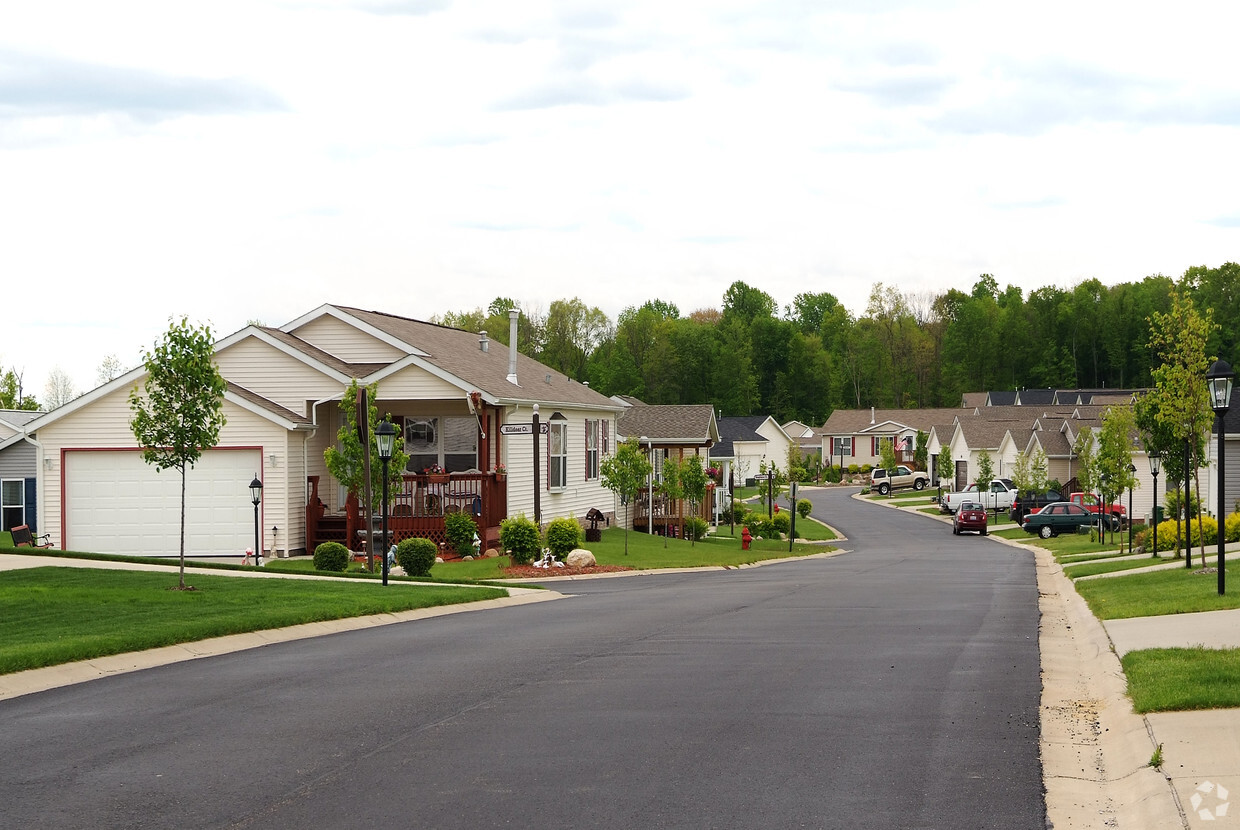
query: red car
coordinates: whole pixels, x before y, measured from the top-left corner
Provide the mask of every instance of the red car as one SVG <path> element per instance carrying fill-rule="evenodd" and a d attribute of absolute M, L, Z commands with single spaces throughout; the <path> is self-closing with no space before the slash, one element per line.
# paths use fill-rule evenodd
<path fill-rule="evenodd" d="M 974 502 L 963 502 L 955 514 L 953 520 L 953 534 L 958 535 L 963 531 L 976 531 L 984 536 L 988 534 L 988 515 L 985 509 L 981 504 Z"/>

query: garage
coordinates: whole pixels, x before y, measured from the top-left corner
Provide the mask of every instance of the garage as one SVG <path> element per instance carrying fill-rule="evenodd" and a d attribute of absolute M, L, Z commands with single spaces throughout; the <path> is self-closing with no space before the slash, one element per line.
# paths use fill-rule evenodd
<path fill-rule="evenodd" d="M 180 473 L 173 468 L 160 472 L 143 461 L 141 451 L 65 450 L 64 457 L 65 549 L 71 550 L 156 557 L 178 557 L 180 552 Z M 257 470 L 261 474 L 261 449 L 208 449 L 186 476 L 186 555 L 191 557 L 240 556 L 254 544 L 254 511 L 248 487 Z"/>

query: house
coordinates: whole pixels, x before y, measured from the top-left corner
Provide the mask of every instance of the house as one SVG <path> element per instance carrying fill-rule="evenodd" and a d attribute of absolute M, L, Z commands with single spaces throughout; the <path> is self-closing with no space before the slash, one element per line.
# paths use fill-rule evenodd
<path fill-rule="evenodd" d="M 788 475 L 788 452 L 794 441 L 771 416 L 730 416 L 719 419 L 720 442 L 711 451 L 712 463 L 721 466 L 723 479 L 726 483 L 730 473 L 736 483 L 750 485 L 765 465 L 768 469 L 773 467 Z"/>
<path fill-rule="evenodd" d="M 0 413 L 0 530 L 7 531 L 16 526 L 27 525 L 37 534 L 38 520 L 36 493 L 38 459 L 35 445 L 24 439 L 24 425 L 44 413 L 36 411 L 2 409 Z"/>
<path fill-rule="evenodd" d="M 704 470 L 709 464 L 711 448 L 720 441 L 720 431 L 713 405 L 646 405 L 632 398 L 625 398 L 626 407 L 616 419 L 617 439 L 623 441 L 635 439 L 650 455 L 652 471 L 646 498 L 635 501 L 631 510 L 619 512 L 613 503 L 613 510 L 621 521 L 628 521 L 633 529 L 656 533 L 677 535 L 682 531 L 684 518 L 691 515 L 691 507 L 684 499 L 668 500 L 656 492 L 666 463 L 670 460 L 680 461 L 689 456 L 701 457 Z M 709 518 L 714 508 L 708 498 L 697 508 L 701 518 Z"/>
<path fill-rule="evenodd" d="M 898 463 L 912 464 L 918 432 L 928 433 L 937 424 L 954 423 L 957 418 L 970 416 L 978 411 L 979 407 L 967 408 L 962 407 L 942 408 L 878 410 L 872 407 L 867 410 L 834 410 L 820 431 L 823 463 L 847 468 L 853 465 L 872 467 L 881 463 L 882 444 L 894 441 Z"/>
<path fill-rule="evenodd" d="M 611 495 L 600 482 L 600 458 L 610 452 L 619 407 L 614 401 L 510 348 L 494 348 L 486 333 L 473 333 L 385 313 L 329 304 L 315 309 L 278 328 L 251 325 L 215 343 L 215 360 L 227 384 L 224 400 L 225 425 L 216 446 L 205 451 L 186 479 L 186 551 L 195 556 L 239 556 L 255 543 L 254 512 L 247 485 L 256 476 L 263 484 L 260 523 L 263 549 L 281 555 L 312 550 L 319 540 L 337 539 L 355 547 L 361 525 L 354 503 L 327 471 L 323 452 L 335 444 L 342 421 L 341 402 L 352 380 L 378 385 L 377 407 L 399 427 L 410 459 L 401 487 L 391 494 L 390 528 L 396 539 L 416 535 L 443 541 L 443 515 L 456 510 L 472 514 L 487 545 L 497 545 L 499 522 L 520 512 L 544 522 L 558 516 L 584 516 L 590 508 L 610 505 Z M 39 466 L 38 513 L 56 545 L 70 549 L 163 556 L 179 553 L 179 478 L 175 471 L 158 472 L 144 463 L 130 428 L 129 393 L 144 382 L 145 368 L 138 368 L 25 425 L 25 433 L 36 449 Z M 450 472 L 441 483 L 423 471 L 436 464 Z M 509 341 L 516 343 L 517 313 L 512 313 Z M 494 473 L 497 461 L 506 465 L 506 475 Z"/>
<path fill-rule="evenodd" d="M 801 422 L 793 420 L 782 425 L 783 430 L 793 444 L 797 446 L 803 459 L 812 456 L 817 456 L 821 451 L 821 434 L 819 430 Z"/>

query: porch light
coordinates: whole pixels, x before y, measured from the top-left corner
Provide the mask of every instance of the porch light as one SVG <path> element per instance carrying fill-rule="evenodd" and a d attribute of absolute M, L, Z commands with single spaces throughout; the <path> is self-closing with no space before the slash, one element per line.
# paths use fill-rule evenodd
<path fill-rule="evenodd" d="M 1218 486 L 1216 518 L 1219 524 L 1217 556 L 1217 591 L 1221 597 L 1225 592 L 1225 535 L 1222 531 L 1225 518 L 1227 514 L 1225 498 L 1225 434 L 1224 417 L 1228 411 L 1234 376 L 1232 368 L 1225 360 L 1217 359 L 1209 368 L 1206 378 L 1209 389 L 1212 407 L 1216 415 L 1217 451 L 1218 459 L 1217 478 Z"/>

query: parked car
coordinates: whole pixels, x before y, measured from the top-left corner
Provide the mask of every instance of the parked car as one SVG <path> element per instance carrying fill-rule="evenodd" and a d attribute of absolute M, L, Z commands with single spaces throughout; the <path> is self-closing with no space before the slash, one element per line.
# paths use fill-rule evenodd
<path fill-rule="evenodd" d="M 1026 515 L 1038 512 L 1046 506 L 1052 503 L 1066 500 L 1059 491 L 1049 489 L 1043 492 L 1019 494 L 1015 498 L 1010 509 L 1010 518 L 1017 523 L 1021 523 Z"/>
<path fill-rule="evenodd" d="M 897 465 L 895 475 L 888 477 L 888 471 L 882 467 L 875 467 L 871 473 L 871 488 L 882 495 L 886 495 L 893 489 L 905 487 L 910 487 L 919 491 L 928 486 L 929 482 L 929 474 L 923 471 L 915 471 L 904 465 Z"/>
<path fill-rule="evenodd" d="M 1071 533 L 1078 532 L 1080 528 L 1093 526 L 1097 521 L 1097 516 L 1080 505 L 1072 502 L 1057 502 L 1046 506 L 1036 513 L 1026 515 L 1021 526 L 1026 532 L 1038 535 L 1042 538 L 1050 538 L 1064 532 Z"/>
<path fill-rule="evenodd" d="M 963 531 L 975 531 L 984 536 L 988 534 L 988 514 L 986 510 L 979 502 L 963 502 L 953 517 L 953 534 L 958 535 Z"/>

